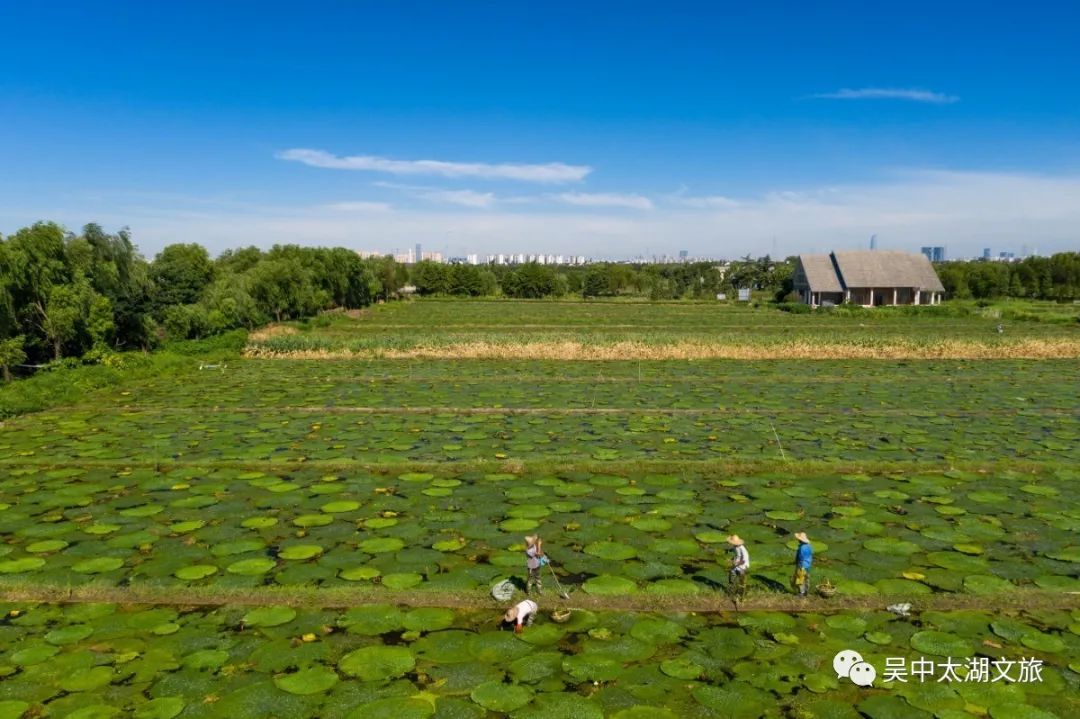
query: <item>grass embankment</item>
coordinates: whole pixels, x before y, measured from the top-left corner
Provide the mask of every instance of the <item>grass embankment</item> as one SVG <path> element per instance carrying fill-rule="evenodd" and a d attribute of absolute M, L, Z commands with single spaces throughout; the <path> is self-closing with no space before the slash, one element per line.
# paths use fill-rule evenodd
<path fill-rule="evenodd" d="M 0 582 L 0 601 L 47 603 L 100 603 L 193 606 L 243 605 L 250 606 L 285 606 L 332 609 L 353 607 L 368 604 L 388 604 L 406 607 L 438 607 L 456 609 L 494 609 L 505 605 L 485 591 L 457 592 L 419 587 L 407 590 L 391 590 L 374 585 L 352 588 L 318 587 L 280 587 L 268 586 L 249 588 L 155 586 L 150 584 L 121 587 L 94 583 L 75 586 Z M 846 611 L 882 610 L 894 603 L 911 603 L 912 611 L 987 610 L 1065 610 L 1080 609 L 1080 593 L 1019 589 L 1005 593 L 975 595 L 956 593 L 928 595 L 838 595 L 828 598 L 813 596 L 802 598 L 787 594 L 750 591 L 745 598 L 735 601 L 722 590 L 687 595 L 656 595 L 645 592 L 618 596 L 595 596 L 564 586 L 570 598 L 562 599 L 555 587 L 547 588 L 540 599 L 540 604 L 598 611 L 670 612 L 714 613 L 736 611 L 772 611 L 825 614 Z"/>
<path fill-rule="evenodd" d="M 592 342 L 555 339 L 549 341 L 507 340 L 479 340 L 441 344 L 417 342 L 411 347 L 380 346 L 379 342 L 325 343 L 315 338 L 306 343 L 289 336 L 287 343 L 272 338 L 245 346 L 244 357 L 267 359 L 474 359 L 594 361 L 630 360 L 703 360 L 707 359 L 762 360 L 795 359 L 812 360 L 863 359 L 896 360 L 931 359 L 983 360 L 990 359 L 1080 359 L 1080 338 L 983 341 L 969 339 L 928 341 L 901 340 L 844 342 L 824 340 L 773 341 L 737 343 L 703 340 L 677 340 Z"/>
<path fill-rule="evenodd" d="M 129 352 L 117 354 L 108 363 L 91 365 L 65 364 L 44 369 L 29 377 L 0 385 L 0 419 L 11 417 L 56 407 L 84 403 L 97 392 L 124 386 L 141 379 L 165 376 L 182 376 L 193 370 L 197 370 L 200 363 L 220 363 L 239 358 L 241 350 L 247 340 L 247 332 L 235 331 L 206 340 L 175 342 L 155 352 Z"/>

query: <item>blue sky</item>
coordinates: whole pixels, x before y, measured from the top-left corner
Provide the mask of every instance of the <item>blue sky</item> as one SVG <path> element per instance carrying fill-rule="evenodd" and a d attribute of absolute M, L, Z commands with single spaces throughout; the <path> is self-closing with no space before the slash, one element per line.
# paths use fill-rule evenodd
<path fill-rule="evenodd" d="M 0 7 L 0 191 L 0 233 L 39 219 L 55 219 L 75 228 L 88 221 L 129 227 L 148 256 L 172 241 L 199 241 L 213 249 L 288 241 L 390 251 L 417 243 L 451 252 L 547 251 L 619 257 L 679 251 L 718 256 L 864 246 L 873 232 L 883 248 L 946 244 L 953 255 L 1026 246 L 1045 252 L 1080 248 L 1080 52 L 1075 41 L 1080 9 L 1076 2 L 989 4 L 984 2 L 526 3 L 9 3 Z"/>

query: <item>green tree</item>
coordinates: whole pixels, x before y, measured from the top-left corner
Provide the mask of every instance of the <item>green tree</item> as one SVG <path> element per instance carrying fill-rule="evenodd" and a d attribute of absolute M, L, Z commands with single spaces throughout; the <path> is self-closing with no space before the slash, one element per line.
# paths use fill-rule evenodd
<path fill-rule="evenodd" d="M 155 258 L 151 266 L 151 275 L 155 285 L 155 298 L 156 306 L 159 311 L 170 305 L 192 304 L 198 301 L 203 290 L 210 284 L 214 274 L 214 267 L 206 250 L 198 244 L 174 244 L 166 247 Z"/>
<path fill-rule="evenodd" d="M 2 367 L 3 378 L 5 382 L 10 382 L 12 378 L 11 369 L 13 366 L 21 364 L 25 362 L 27 358 L 24 348 L 25 337 L 20 335 L 0 340 L 0 367 Z"/>

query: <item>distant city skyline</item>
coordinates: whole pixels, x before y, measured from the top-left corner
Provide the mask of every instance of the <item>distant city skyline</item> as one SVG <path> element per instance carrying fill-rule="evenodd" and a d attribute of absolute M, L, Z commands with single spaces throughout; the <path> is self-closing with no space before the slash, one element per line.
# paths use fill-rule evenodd
<path fill-rule="evenodd" d="M 1024 244 L 1046 253 L 1080 249 L 1080 89 L 1079 4 L 1052 0 L 1037 7 L 913 1 L 902 5 L 762 3 L 641 4 L 633 13 L 614 3 L 340 5 L 283 3 L 88 3 L 59 1 L 0 5 L 0 26 L 49 29 L 49 53 L 35 32 L 9 32 L 0 48 L 0 234 L 40 220 L 56 220 L 75 230 L 93 220 L 111 231 L 128 225 L 141 250 L 150 257 L 169 243 L 200 242 L 215 254 L 232 247 L 281 244 L 424 249 L 450 256 L 530 251 L 623 259 L 654 254 L 726 257 L 867 248 L 873 234 L 882 250 L 946 246 L 950 257 L 979 257 L 987 246 L 1019 254 Z M 90 37 L 102 51 L 80 51 Z"/>

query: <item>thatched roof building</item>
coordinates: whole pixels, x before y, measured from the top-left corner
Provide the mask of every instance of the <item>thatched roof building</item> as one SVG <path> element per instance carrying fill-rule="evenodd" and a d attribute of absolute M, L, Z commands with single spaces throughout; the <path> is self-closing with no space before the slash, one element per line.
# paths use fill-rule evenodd
<path fill-rule="evenodd" d="M 865 306 L 938 304 L 945 290 L 930 262 L 923 254 L 895 251 L 863 250 L 859 251 L 839 251 L 828 254 L 808 254 L 799 256 L 794 275 L 794 289 L 799 295 L 801 301 L 812 306 L 845 302 Z"/>

